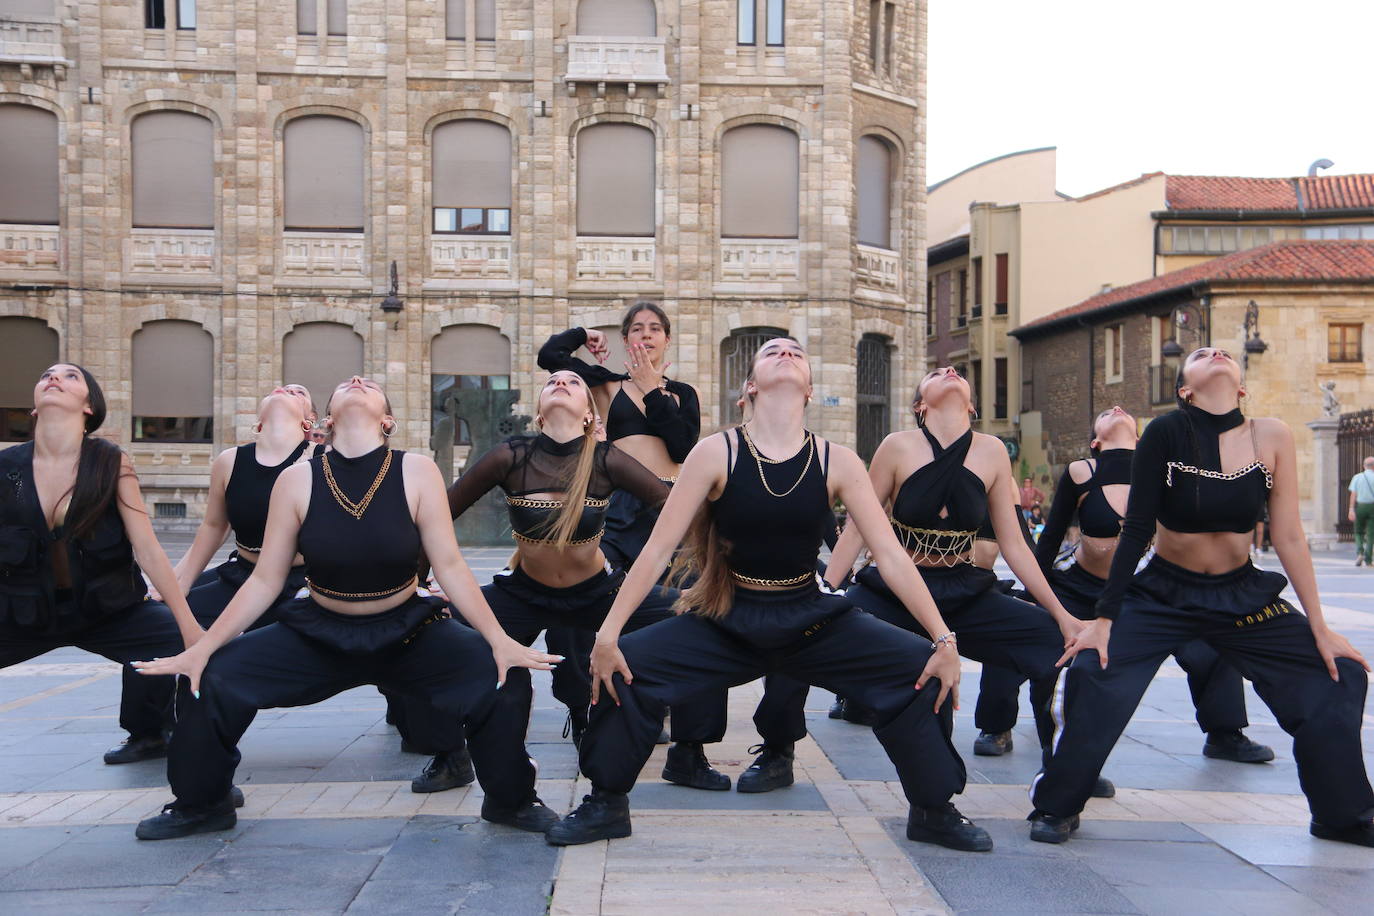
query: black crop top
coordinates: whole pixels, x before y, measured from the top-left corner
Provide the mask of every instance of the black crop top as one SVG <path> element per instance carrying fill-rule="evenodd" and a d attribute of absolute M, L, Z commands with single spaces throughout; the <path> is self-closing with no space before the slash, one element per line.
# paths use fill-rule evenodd
<path fill-rule="evenodd" d="M 500 487 L 505 494 L 513 534 L 518 541 L 538 543 L 552 540 L 550 532 L 563 508 L 562 500 L 545 494 L 564 493 L 582 447 L 582 437 L 561 444 L 542 433 L 532 436 L 514 436 L 479 458 L 448 490 L 450 510 L 455 519 L 491 489 Z M 668 496 L 668 486 L 627 453 L 608 443 L 597 443 L 582 516 L 570 544 L 588 543 L 601 535 L 610 493 L 616 489 L 627 490 L 650 509 L 659 509 Z"/>
<path fill-rule="evenodd" d="M 299 531 L 297 548 L 310 572 L 307 582 L 312 590 L 327 597 L 348 601 L 374 600 L 402 592 L 416 582 L 422 540 L 406 499 L 402 468 L 405 452 L 382 446 L 357 458 L 347 458 L 333 450 L 311 459 L 312 489 L 308 509 Z M 336 489 L 353 507 L 351 512 L 341 501 Z"/>
<path fill-rule="evenodd" d="M 1224 473 L 1220 470 L 1219 435 L 1245 422 L 1239 409 L 1218 416 L 1189 405 L 1151 421 L 1138 443 L 1133 462 L 1128 510 L 1106 587 L 1097 604 L 1096 615 L 1113 619 L 1118 615 L 1123 594 L 1155 530 L 1156 521 L 1170 531 L 1188 533 L 1221 532 L 1244 533 L 1253 530 L 1267 502 L 1273 476 L 1259 458 L 1257 444 L 1254 461 L 1235 471 Z"/>
<path fill-rule="evenodd" d="M 820 546 L 828 531 L 834 530 L 827 480 L 830 447 L 807 430 L 801 451 L 786 459 L 776 462 L 759 454 L 742 427 L 724 433 L 727 449 L 727 467 L 733 462 L 722 494 L 709 506 L 718 533 L 729 545 L 727 561 L 735 580 L 744 585 L 796 586 L 815 579 Z"/>
<path fill-rule="evenodd" d="M 1037 562 L 1046 574 L 1053 565 L 1066 532 L 1076 512 L 1082 534 L 1096 538 L 1115 538 L 1120 534 L 1123 517 L 1117 513 L 1106 498 L 1102 487 L 1119 484 L 1129 485 L 1134 449 L 1108 449 L 1099 453 L 1093 461 L 1091 477 L 1081 484 L 1074 481 L 1067 466 L 1057 485 L 1045 526 L 1035 547 Z"/>
<path fill-rule="evenodd" d="M 299 460 L 310 443 L 304 440 L 279 465 L 263 466 L 256 459 L 256 442 L 237 447 L 232 472 L 225 489 L 225 503 L 226 515 L 234 532 L 236 544 L 240 549 L 261 551 L 272 489 L 281 473 Z"/>
<path fill-rule="evenodd" d="M 662 440 L 672 461 L 681 464 L 700 436 L 700 403 L 695 389 L 686 383 L 665 379 L 666 390 L 656 389 L 643 395 L 644 411 L 640 412 L 629 397 L 618 392 L 608 409 L 605 421 L 608 440 L 613 441 L 632 435 L 654 435 Z M 537 364 L 547 371 L 569 370 L 578 374 L 589 387 L 598 387 L 616 381 L 629 381 L 629 376 L 600 365 L 588 363 L 572 355 L 587 341 L 585 329 L 578 327 L 552 336 L 538 352 Z"/>
<path fill-rule="evenodd" d="M 926 554 L 964 556 L 971 550 L 976 534 L 988 519 L 988 502 L 986 488 L 981 478 L 965 466 L 964 462 L 972 442 L 973 433 L 971 428 L 947 447 L 942 446 L 928 429 L 921 427 L 932 449 L 932 460 L 918 468 L 903 482 L 892 502 L 891 523 L 899 540 L 907 550 Z"/>

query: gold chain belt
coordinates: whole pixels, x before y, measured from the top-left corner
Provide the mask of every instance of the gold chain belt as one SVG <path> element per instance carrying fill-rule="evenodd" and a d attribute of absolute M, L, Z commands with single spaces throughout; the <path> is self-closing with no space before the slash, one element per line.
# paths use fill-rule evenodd
<path fill-rule="evenodd" d="M 511 532 L 514 539 L 520 542 L 535 545 L 551 545 L 557 542 L 551 538 L 540 538 L 530 537 L 517 532 Z M 591 543 L 599 539 L 604 531 L 604 527 L 591 537 L 571 539 L 566 542 L 566 546 L 577 546 Z"/>
<path fill-rule="evenodd" d="M 340 592 L 322 587 L 307 577 L 306 582 L 311 591 L 317 592 L 323 596 L 345 600 L 360 600 L 385 598 L 399 593 L 417 584 L 418 576 L 414 575 L 402 585 L 382 591 L 363 593 L 356 593 Z"/>
<path fill-rule="evenodd" d="M 730 575 L 737 581 L 748 584 L 764 586 L 794 586 L 803 584 L 809 581 L 814 581 L 816 575 L 814 571 L 798 575 L 798 576 L 785 579 L 772 579 L 747 576 L 732 570 Z"/>

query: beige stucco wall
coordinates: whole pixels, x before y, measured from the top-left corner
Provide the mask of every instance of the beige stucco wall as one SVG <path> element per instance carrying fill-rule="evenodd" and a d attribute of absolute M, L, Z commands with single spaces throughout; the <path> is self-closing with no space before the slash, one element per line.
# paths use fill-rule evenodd
<path fill-rule="evenodd" d="M 929 240 L 934 244 L 969 232 L 969 205 L 975 202 L 999 203 L 1003 204 L 1027 201 L 1050 201 L 1060 199 L 1056 191 L 1056 148 L 1050 147 L 1012 153 L 972 166 L 934 185 L 929 192 L 927 228 Z"/>

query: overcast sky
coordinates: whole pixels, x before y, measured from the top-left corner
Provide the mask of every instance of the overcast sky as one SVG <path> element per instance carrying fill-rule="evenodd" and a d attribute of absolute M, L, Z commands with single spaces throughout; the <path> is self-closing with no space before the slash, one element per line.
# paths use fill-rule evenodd
<path fill-rule="evenodd" d="M 1153 0 L 1147 3 L 1118 0 L 929 0 L 928 182 L 933 183 L 988 158 L 1031 147 L 1058 146 L 1058 189 L 1076 197 L 1151 171 L 1185 174 L 1289 177 L 1304 174 L 1312 161 L 1326 157 L 1336 164 L 1324 174 L 1374 172 L 1374 0 Z"/>

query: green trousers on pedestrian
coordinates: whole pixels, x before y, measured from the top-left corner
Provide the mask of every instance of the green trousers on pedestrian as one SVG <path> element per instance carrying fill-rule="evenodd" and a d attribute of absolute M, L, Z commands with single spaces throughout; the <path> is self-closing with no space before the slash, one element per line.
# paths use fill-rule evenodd
<path fill-rule="evenodd" d="M 1368 503 L 1357 503 L 1355 509 L 1354 535 L 1357 555 L 1362 557 L 1366 566 L 1374 565 L 1374 508 L 1374 502 Z"/>

